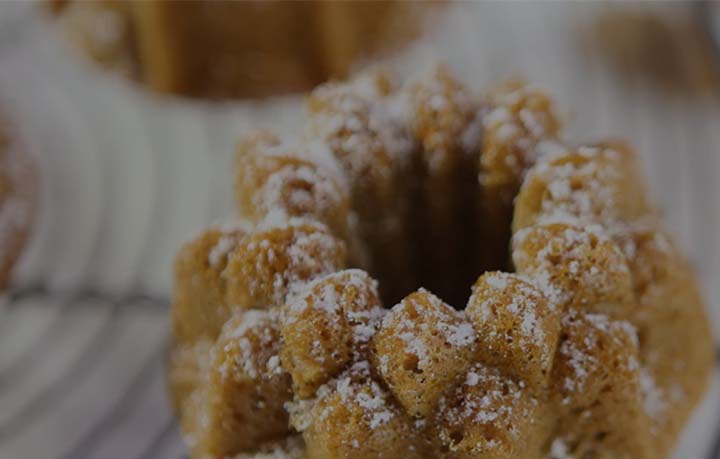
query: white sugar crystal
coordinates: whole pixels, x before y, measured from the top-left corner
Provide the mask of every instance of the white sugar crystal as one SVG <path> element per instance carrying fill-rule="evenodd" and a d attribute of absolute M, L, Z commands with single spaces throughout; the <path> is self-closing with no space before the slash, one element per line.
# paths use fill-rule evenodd
<path fill-rule="evenodd" d="M 484 118 L 483 123 L 486 128 L 491 128 L 501 124 L 511 122 L 512 118 L 510 111 L 505 106 L 501 106 L 494 109 L 488 114 Z"/>
<path fill-rule="evenodd" d="M 279 356 L 275 355 L 269 358 L 267 364 L 267 369 L 270 374 L 280 374 L 282 373 L 282 369 Z"/>
<path fill-rule="evenodd" d="M 467 376 L 465 384 L 472 387 L 477 385 L 480 379 L 480 377 L 476 372 L 472 371 L 470 371 L 467 375 Z"/>
<path fill-rule="evenodd" d="M 375 429 L 380 426 L 388 422 L 392 419 L 393 415 L 390 411 L 383 411 L 382 412 L 374 413 L 372 416 L 369 426 L 371 429 Z"/>
<path fill-rule="evenodd" d="M 238 338 L 244 335 L 249 330 L 258 326 L 269 317 L 267 311 L 253 309 L 244 312 L 240 324 L 233 330 L 229 333 L 229 338 Z"/>
<path fill-rule="evenodd" d="M 557 438 L 552 441 L 550 452 L 550 459 L 574 459 L 574 457 L 570 455 L 568 448 L 565 442 L 561 438 Z"/>
<path fill-rule="evenodd" d="M 471 344 L 475 339 L 475 333 L 473 327 L 468 323 L 462 323 L 456 326 L 450 326 L 446 337 L 448 343 L 454 346 L 466 346 Z"/>
<path fill-rule="evenodd" d="M 215 245 L 210 251 L 208 255 L 208 262 L 212 267 L 216 267 L 226 258 L 230 251 L 235 247 L 235 241 L 232 237 L 224 235 L 226 236 L 221 236 Z"/>
<path fill-rule="evenodd" d="M 643 395 L 645 412 L 652 418 L 655 418 L 663 414 L 667 407 L 663 392 L 657 385 L 651 373 L 647 368 L 643 368 L 640 373 L 640 387 Z"/>
<path fill-rule="evenodd" d="M 522 108 L 519 112 L 518 116 L 524 125 L 530 132 L 533 136 L 538 137 L 542 137 L 545 133 L 544 125 L 537 119 L 536 115 L 532 111 L 527 108 Z"/>
<path fill-rule="evenodd" d="M 497 290 L 503 290 L 507 288 L 507 281 L 506 277 L 502 275 L 495 274 L 486 277 L 486 281 L 489 286 Z"/>

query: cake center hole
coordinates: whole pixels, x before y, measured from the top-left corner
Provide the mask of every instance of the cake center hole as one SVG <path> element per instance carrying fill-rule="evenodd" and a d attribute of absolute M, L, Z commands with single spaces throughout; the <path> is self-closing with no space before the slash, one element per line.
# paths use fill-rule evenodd
<path fill-rule="evenodd" d="M 479 276 L 488 271 L 512 271 L 509 251 L 513 205 L 512 200 L 505 196 L 493 196 L 479 186 L 477 164 L 461 164 L 451 176 L 440 182 L 425 170 L 419 170 L 413 177 L 419 177 L 416 182 L 407 185 L 407 197 L 401 197 L 400 208 L 404 209 L 400 229 L 394 234 L 390 230 L 384 240 L 376 241 L 374 232 L 368 239 L 372 256 L 370 272 L 379 282 L 384 304 L 389 308 L 409 294 L 421 288 L 426 289 L 457 309 L 464 309 L 471 293 L 471 288 Z"/>

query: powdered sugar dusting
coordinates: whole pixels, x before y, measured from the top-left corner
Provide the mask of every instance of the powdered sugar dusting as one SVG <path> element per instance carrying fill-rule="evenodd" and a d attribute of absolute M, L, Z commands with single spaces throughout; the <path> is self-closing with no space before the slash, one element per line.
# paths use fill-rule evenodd
<path fill-rule="evenodd" d="M 640 376 L 639 380 L 643 398 L 643 404 L 645 411 L 650 417 L 654 419 L 662 416 L 667 408 L 667 403 L 664 395 L 661 389 L 658 387 L 652 374 L 648 368 L 642 368 L 640 372 Z"/>
<path fill-rule="evenodd" d="M 358 269 L 349 269 L 322 276 L 305 285 L 295 294 L 290 296 L 286 304 L 288 312 L 284 318 L 285 323 L 292 324 L 310 306 L 321 312 L 332 323 L 338 327 L 341 314 L 350 326 L 355 347 L 366 344 L 374 336 L 386 312 L 378 303 L 377 281 L 369 277 L 366 272 Z M 352 309 L 344 302 L 343 293 L 349 290 L 354 291 Z"/>
<path fill-rule="evenodd" d="M 275 215 L 270 215 L 257 226 L 262 231 L 269 231 L 273 229 L 286 230 L 292 230 L 290 242 L 283 245 L 279 247 L 269 239 L 259 239 L 247 244 L 246 249 L 250 251 L 256 251 L 255 260 L 257 272 L 263 272 L 266 266 L 277 266 L 276 260 L 282 257 L 285 269 L 273 272 L 273 284 L 274 304 L 284 304 L 286 300 L 293 297 L 303 290 L 308 283 L 325 274 L 336 271 L 339 267 L 336 254 L 344 247 L 341 241 L 334 237 L 326 227 L 317 221 L 300 218 L 287 219 L 283 218 L 274 219 Z M 251 283 L 249 287 L 251 291 L 259 287 Z M 315 275 L 308 277 L 308 273 L 315 273 Z M 283 252 L 276 252 L 281 247 Z M 256 233 L 255 238 L 261 233 Z"/>
<path fill-rule="evenodd" d="M 342 85 L 331 83 L 319 87 L 313 93 L 311 104 L 312 115 L 309 119 L 308 130 L 308 138 L 322 138 L 345 166 L 353 180 L 366 176 L 370 170 L 373 175 L 391 180 L 395 165 L 407 162 L 412 148 L 412 142 L 400 121 L 394 118 L 394 111 L 387 106 L 391 99 L 387 98 L 383 87 L 388 84 L 380 74 L 363 74 L 350 83 Z M 392 161 L 378 161 L 384 155 Z"/>
<path fill-rule="evenodd" d="M 555 145 L 554 139 L 556 135 L 557 123 L 551 101 L 542 90 L 530 85 L 511 84 L 491 93 L 489 99 L 489 107 L 483 112 L 482 121 L 486 137 L 494 147 L 483 158 L 488 164 L 495 163 L 490 169 L 482 171 L 480 175 L 480 184 L 492 184 L 496 180 L 506 181 L 504 173 L 496 177 L 494 169 L 498 167 L 502 170 L 509 169 L 515 177 L 522 177 L 527 169 L 548 151 L 554 151 L 548 145 Z M 548 144 L 540 148 L 541 143 Z"/>
<path fill-rule="evenodd" d="M 624 224 L 619 210 L 623 199 L 630 199 L 620 195 L 624 178 L 620 154 L 611 148 L 596 146 L 581 146 L 573 151 L 562 151 L 541 158 L 525 178 L 526 182 L 543 183 L 548 192 L 542 199 L 538 213 L 538 222 L 554 222 L 572 219 L 585 223 L 593 223 L 600 224 L 611 232 L 617 227 Z"/>
<path fill-rule="evenodd" d="M 258 154 L 254 155 L 252 167 L 245 167 L 240 170 L 244 175 L 242 180 L 247 183 L 254 183 L 259 179 L 263 179 L 265 173 L 271 172 L 262 182 L 261 187 L 253 194 L 255 210 L 261 210 L 263 214 L 283 212 L 287 218 L 295 216 L 305 216 L 326 219 L 343 209 L 349 197 L 349 183 L 345 174 L 328 148 L 320 142 L 310 142 L 293 146 L 283 144 L 267 146 Z"/>
<path fill-rule="evenodd" d="M 255 379 L 274 374 L 281 374 L 282 372 L 277 356 L 272 356 L 264 363 L 259 360 L 258 348 L 269 349 L 275 344 L 275 334 L 272 329 L 277 319 L 276 313 L 272 311 L 258 310 L 249 310 L 241 313 L 239 320 L 231 320 L 226 324 L 222 334 L 224 344 L 222 350 L 227 355 L 233 358 L 223 360 L 218 369 L 223 378 L 230 377 L 232 368 L 239 368 L 245 377 Z M 232 324 L 234 328 L 229 328 Z"/>
<path fill-rule="evenodd" d="M 429 370 L 432 362 L 429 356 L 428 344 L 425 340 L 431 329 L 442 337 L 447 344 L 458 347 L 469 346 L 475 342 L 475 332 L 472 326 L 466 320 L 463 313 L 458 312 L 424 289 L 420 289 L 416 295 L 421 295 L 421 300 L 414 296 L 407 297 L 400 303 L 392 308 L 383 320 L 382 327 L 386 329 L 392 329 L 397 337 L 404 342 L 403 352 L 413 355 L 417 358 L 418 369 Z M 425 305 L 424 301 L 430 303 Z"/>
<path fill-rule="evenodd" d="M 537 401 L 527 396 L 522 387 L 491 369 L 478 365 L 468 372 L 464 383 L 452 391 L 450 397 L 441 399 L 439 412 L 444 424 L 440 431 L 441 440 L 452 446 L 458 439 L 452 437 L 451 433 L 456 429 L 465 430 L 465 437 L 471 436 L 468 431 L 477 429 L 477 436 L 473 435 L 472 439 L 480 442 L 467 448 L 477 452 L 493 450 L 500 447 L 511 448 L 513 443 L 523 434 L 519 423 L 531 414 L 531 410 L 537 405 Z M 493 429 L 484 430 L 481 425 L 502 425 L 504 434 L 498 437 Z M 466 437 L 460 441 L 467 441 Z"/>
<path fill-rule="evenodd" d="M 215 246 L 210 251 L 208 254 L 208 263 L 213 267 L 218 267 L 223 261 L 227 259 L 229 253 L 233 250 L 237 243 L 234 237 L 223 235 L 219 239 Z"/>
<path fill-rule="evenodd" d="M 573 455 L 571 455 L 567 446 L 564 440 L 560 438 L 555 438 L 551 444 L 550 453 L 550 459 L 575 459 Z"/>
<path fill-rule="evenodd" d="M 358 410 L 362 415 L 362 419 L 370 430 L 376 430 L 391 421 L 397 414 L 390 395 L 379 383 L 370 378 L 370 365 L 366 362 L 357 362 L 343 374 L 329 383 L 322 386 L 317 390 L 315 399 L 310 401 L 297 401 L 286 406 L 291 414 L 291 423 L 300 432 L 310 427 L 313 422 L 325 420 L 331 415 L 337 404 L 346 406 L 351 410 Z"/>
<path fill-rule="evenodd" d="M 453 161 L 453 154 L 459 147 L 465 155 L 476 154 L 480 149 L 480 143 L 482 136 L 482 127 L 478 115 L 479 105 L 462 85 L 456 83 L 447 70 L 442 65 L 433 65 L 426 71 L 421 73 L 418 77 L 408 80 L 397 96 L 405 122 L 420 144 L 420 154 L 431 175 L 444 170 L 449 161 Z"/>
<path fill-rule="evenodd" d="M 566 329 L 575 328 L 575 338 L 566 340 L 560 345 L 559 352 L 564 358 L 571 372 L 563 382 L 564 389 L 569 393 L 581 393 L 585 388 L 590 374 L 603 364 L 598 358 L 597 352 L 600 348 L 601 336 L 617 345 L 624 347 L 626 342 L 631 343 L 625 360 L 617 363 L 616 371 L 625 370 L 633 371 L 637 370 L 637 362 L 632 355 L 637 349 L 637 336 L 635 328 L 626 322 L 612 320 L 601 314 L 580 314 L 572 312 L 563 317 L 563 324 Z"/>

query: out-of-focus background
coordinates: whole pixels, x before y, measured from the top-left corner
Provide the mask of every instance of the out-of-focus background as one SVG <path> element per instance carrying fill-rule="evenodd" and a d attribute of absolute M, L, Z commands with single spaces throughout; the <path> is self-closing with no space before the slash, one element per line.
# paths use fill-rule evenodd
<path fill-rule="evenodd" d="M 234 144 L 242 133 L 260 127 L 295 133 L 302 120 L 302 97 L 295 90 L 314 84 L 348 63 L 324 63 L 326 72 L 303 73 L 303 62 L 268 61 L 266 39 L 257 38 L 258 53 L 247 58 L 257 71 L 243 87 L 253 94 L 267 95 L 276 89 L 264 84 L 271 75 L 302 73 L 304 77 L 275 83 L 292 92 L 265 100 L 235 89 L 232 99 L 211 100 L 197 95 L 219 96 L 192 79 L 178 83 L 163 77 L 163 69 L 150 71 L 108 45 L 124 32 L 115 15 L 104 12 L 89 19 L 67 14 L 67 4 L 0 3 L 0 108 L 11 115 L 25 144 L 36 157 L 41 177 L 38 212 L 29 244 L 0 306 L 0 458 L 181 458 L 186 454 L 166 400 L 163 362 L 168 334 L 167 308 L 171 283 L 171 261 L 179 245 L 201 228 L 233 214 L 230 168 Z M 720 20 L 720 5 L 708 3 L 514 3 L 422 4 L 423 13 L 411 30 L 391 27 L 408 34 L 382 53 L 379 60 L 403 76 L 441 59 L 474 91 L 509 77 L 522 76 L 548 89 L 562 107 L 571 141 L 616 137 L 628 139 L 641 152 L 648 180 L 669 227 L 693 261 L 703 282 L 716 334 L 720 336 Z M 720 390 L 717 379 L 676 452 L 677 459 L 717 458 L 720 429 Z M 238 69 L 216 71 L 200 60 L 190 73 L 223 82 Z M 171 96 L 148 88 L 190 92 L 194 97 Z M 286 23 L 296 22 L 308 12 L 287 12 Z M 335 12 L 325 18 L 336 26 L 344 19 Z M 87 44 L 87 28 L 97 41 Z"/>

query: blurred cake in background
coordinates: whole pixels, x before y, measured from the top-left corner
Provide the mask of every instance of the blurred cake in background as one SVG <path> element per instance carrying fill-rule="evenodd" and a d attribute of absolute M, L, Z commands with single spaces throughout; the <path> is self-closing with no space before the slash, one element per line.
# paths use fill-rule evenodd
<path fill-rule="evenodd" d="M 91 2 L 66 0 L 50 1 L 51 8 L 75 42 L 94 60 L 104 66 L 118 71 L 159 91 L 199 97 L 221 98 L 234 97 L 259 97 L 308 89 L 332 77 L 344 77 L 355 62 L 404 44 L 417 33 L 421 16 L 432 6 L 428 3 L 391 1 L 377 2 L 294 2 L 236 1 L 218 2 L 203 0 L 176 2 L 131 2 L 107 0 Z"/>
<path fill-rule="evenodd" d="M 635 8 L 629 7 L 609 11 L 594 16 L 592 27 L 588 27 L 581 42 L 588 51 L 608 64 L 611 69 L 627 81 L 641 81 L 666 93 L 704 98 L 715 93 L 720 87 L 720 65 L 716 55 L 719 49 L 713 41 L 713 10 L 718 11 L 717 15 L 720 22 L 720 7 L 714 7 L 709 3 L 698 2 L 698 10 L 680 8 L 670 6 L 672 14 L 662 9 Z M 702 14 L 705 28 L 701 27 L 697 17 Z"/>
<path fill-rule="evenodd" d="M 33 219 L 37 184 L 34 164 L 18 138 L 8 118 L 3 115 L 0 119 L 0 289 L 4 289 L 9 283 L 13 268 L 21 253 L 28 238 Z"/>

